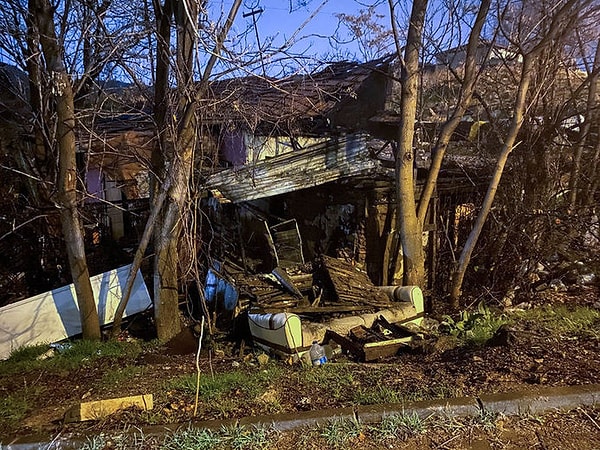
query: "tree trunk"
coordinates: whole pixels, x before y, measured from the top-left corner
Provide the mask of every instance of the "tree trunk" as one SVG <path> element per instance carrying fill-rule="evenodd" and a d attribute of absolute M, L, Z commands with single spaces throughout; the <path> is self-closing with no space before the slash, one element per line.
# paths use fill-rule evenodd
<path fill-rule="evenodd" d="M 179 264 L 177 247 L 180 229 L 179 222 L 179 212 L 174 204 L 170 203 L 163 212 L 156 229 L 154 243 L 155 241 L 154 274 L 154 311 L 158 340 L 167 341 L 176 335 L 181 331 L 181 323 L 179 313 L 179 294 L 178 272 Z"/>
<path fill-rule="evenodd" d="M 156 74 L 154 115 L 158 130 L 159 148 L 154 150 L 152 158 L 155 173 L 152 208 L 142 239 L 136 253 L 122 299 L 117 310 L 112 333 L 113 337 L 119 332 L 122 315 L 128 302 L 135 275 L 139 267 L 152 233 L 154 232 L 155 252 L 153 283 L 156 325 L 159 339 L 165 341 L 177 334 L 181 328 L 178 304 L 178 257 L 177 246 L 181 230 L 181 219 L 188 196 L 188 185 L 193 164 L 197 126 L 196 112 L 198 101 L 202 96 L 212 69 L 221 50 L 225 38 L 241 5 L 241 0 L 236 0 L 232 6 L 227 21 L 215 39 L 217 43 L 203 73 L 200 88 L 193 83 L 193 52 L 195 47 L 192 41 L 197 34 L 194 24 L 190 23 L 191 17 L 197 17 L 197 4 L 175 5 L 173 0 L 166 0 L 163 6 L 156 0 L 154 7 L 157 20 L 157 40 L 158 44 Z M 178 73 L 179 104 L 177 109 L 178 127 L 170 126 L 167 119 L 170 107 L 169 90 L 170 41 L 173 13 L 182 24 L 179 30 L 178 45 L 178 62 L 182 68 Z M 169 169 L 165 169 L 168 161 Z"/>
<path fill-rule="evenodd" d="M 586 103 L 586 109 L 583 124 L 580 124 L 581 129 L 580 134 L 573 158 L 573 165 L 570 176 L 569 185 L 569 207 L 572 211 L 575 208 L 577 203 L 582 204 L 587 203 L 581 200 L 581 195 L 579 181 L 581 177 L 581 163 L 584 149 L 588 139 L 592 123 L 592 115 L 595 108 L 597 108 L 596 100 L 598 73 L 598 69 L 600 66 L 600 43 L 597 43 L 592 69 L 588 76 L 590 78 L 587 102 Z"/>
<path fill-rule="evenodd" d="M 590 166 L 589 179 L 593 181 L 591 182 L 586 190 L 584 201 L 585 206 L 592 207 L 596 206 L 597 204 L 595 200 L 596 193 L 600 185 L 600 140 L 598 140 L 595 145 L 594 152 Z"/>
<path fill-rule="evenodd" d="M 174 215 L 168 196 L 170 187 L 165 188 L 164 184 L 171 174 L 166 172 L 169 160 L 174 164 L 170 169 L 175 171 L 178 160 L 175 155 L 176 137 L 168 121 L 169 99 L 169 76 L 172 17 L 176 1 L 166 0 L 162 6 L 155 1 L 155 10 L 158 28 L 157 32 L 158 56 L 156 77 L 154 114 L 159 136 L 159 147 L 153 151 L 152 160 L 156 177 L 154 178 L 153 203 L 160 197 L 160 191 L 166 191 L 166 198 L 155 216 L 156 220 L 154 227 L 154 250 L 155 248 L 153 275 L 154 313 L 158 338 L 162 341 L 166 341 L 178 334 L 181 329 L 178 305 L 178 264 L 177 247 L 178 231 L 175 227 L 176 221 L 166 219 Z"/>
<path fill-rule="evenodd" d="M 71 81 L 62 62 L 61 50 L 55 33 L 53 19 L 53 9 L 48 0 L 33 0 L 35 20 L 38 26 L 40 41 L 46 64 L 46 68 L 51 78 L 53 92 L 56 104 L 56 138 L 58 147 L 59 167 L 57 204 L 60 210 L 60 216 L 71 273 L 77 297 L 84 339 L 98 340 L 101 336 L 98 316 L 88 270 L 84 245 L 84 241 L 77 204 L 77 179 L 74 101 Z"/>
<path fill-rule="evenodd" d="M 397 223 L 395 229 L 399 230 L 402 247 L 404 275 L 403 280 L 403 285 L 412 285 L 423 286 L 424 280 L 424 258 L 422 225 L 417 216 L 415 198 L 414 165 L 415 158 L 414 154 L 413 143 L 418 94 L 418 88 L 420 64 L 419 58 L 424 24 L 427 6 L 427 0 L 415 0 L 413 3 L 401 77 L 402 88 L 401 95 L 401 110 L 400 114 L 401 124 L 398 135 L 398 144 L 395 167 L 396 175 Z"/>

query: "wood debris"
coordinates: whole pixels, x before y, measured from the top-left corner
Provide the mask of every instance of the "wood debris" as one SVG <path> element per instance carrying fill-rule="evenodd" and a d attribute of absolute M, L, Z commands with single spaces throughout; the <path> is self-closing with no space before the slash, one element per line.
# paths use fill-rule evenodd
<path fill-rule="evenodd" d="M 341 347 L 344 351 L 349 353 L 361 361 L 372 361 L 396 355 L 400 350 L 408 348 L 416 332 L 404 327 L 390 323 L 381 315 L 375 322 L 372 327 L 368 328 L 362 325 L 353 328 L 349 331 L 348 336 L 343 336 L 337 333 L 332 330 L 328 330 L 325 335 L 324 341 L 329 342 L 333 341 Z"/>
<path fill-rule="evenodd" d="M 252 312 L 271 313 L 284 312 L 313 315 L 347 313 L 352 313 L 388 307 L 392 304 L 387 295 L 374 286 L 365 272 L 340 259 L 324 256 L 314 265 L 301 265 L 290 268 L 276 268 L 271 274 L 253 275 L 237 275 L 236 284 L 240 292 L 240 299 L 247 298 Z"/>
<path fill-rule="evenodd" d="M 284 310 L 297 306 L 302 300 L 288 291 L 278 282 L 276 278 L 270 275 L 239 275 L 236 280 L 236 285 L 240 293 L 240 298 L 244 297 L 249 298 L 251 307 L 262 308 L 267 307 Z"/>
<path fill-rule="evenodd" d="M 325 281 L 332 289 L 337 302 L 357 304 L 364 304 L 376 307 L 389 307 L 392 303 L 386 294 L 372 284 L 366 273 L 360 270 L 351 264 L 339 259 L 334 258 L 323 255 L 320 260 L 322 271 L 326 276 Z"/>

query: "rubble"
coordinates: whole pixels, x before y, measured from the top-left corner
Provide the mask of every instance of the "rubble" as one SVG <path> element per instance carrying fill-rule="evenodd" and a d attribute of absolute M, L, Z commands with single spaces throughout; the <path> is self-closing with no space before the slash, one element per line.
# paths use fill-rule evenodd
<path fill-rule="evenodd" d="M 350 353 L 361 361 L 367 362 L 391 356 L 396 355 L 400 349 L 408 347 L 414 336 L 419 334 L 410 328 L 388 322 L 383 316 L 379 316 L 369 329 L 363 325 L 358 326 L 350 329 L 347 336 L 343 336 L 331 330 L 326 331 L 324 340 L 328 343 L 332 341 L 341 346 L 343 350 Z"/>
<path fill-rule="evenodd" d="M 321 268 L 326 279 L 326 283 L 329 283 L 333 290 L 332 294 L 337 302 L 348 303 L 359 305 L 368 305 L 374 307 L 389 307 L 392 303 L 386 294 L 372 284 L 366 273 L 349 264 L 344 261 L 323 255 L 320 259 Z"/>
<path fill-rule="evenodd" d="M 267 244 L 275 267 L 270 267 L 267 260 L 254 266 L 263 268 L 264 273 L 250 273 L 249 254 L 238 264 L 231 253 L 223 262 L 214 263 L 207 276 L 205 297 L 216 326 L 231 324 L 235 318 L 247 313 L 247 323 L 254 343 L 269 353 L 274 353 L 288 361 L 300 361 L 315 340 L 333 351 L 328 345 L 330 340 L 337 349 L 341 347 L 358 359 L 371 360 L 396 352 L 414 337 L 414 333 L 399 332 L 392 324 L 413 322 L 419 325 L 424 317 L 423 293 L 417 286 L 375 286 L 367 274 L 350 258 L 336 258 L 321 254 L 314 261 L 305 263 L 301 252 L 302 242 L 295 221 L 286 222 L 280 227 L 269 227 L 263 220 Z M 354 347 L 337 343 L 330 337 L 358 339 L 358 329 L 372 337 L 357 344 L 361 351 L 351 351 Z M 367 331 L 381 326 L 387 324 L 386 337 Z M 379 336 L 378 342 L 373 341 L 374 336 Z M 220 319 L 219 314 L 228 316 Z"/>
<path fill-rule="evenodd" d="M 331 343 L 361 360 L 369 361 L 394 354 L 407 345 L 416 333 L 405 326 L 412 322 L 420 325 L 424 315 L 422 291 L 416 286 L 392 286 L 382 287 L 374 286 L 366 274 L 351 263 L 327 256 L 322 256 L 313 264 L 298 265 L 285 269 L 278 267 L 269 274 L 247 275 L 239 272 L 224 274 L 233 284 L 239 295 L 237 313 L 246 309 L 251 334 L 255 344 L 286 359 L 300 360 L 314 341 L 326 344 Z"/>
<path fill-rule="evenodd" d="M 386 293 L 374 286 L 365 273 L 348 262 L 323 255 L 314 267 L 300 266 L 290 269 L 275 268 L 271 274 L 253 275 L 238 275 L 236 281 L 240 294 L 241 307 L 248 305 L 251 313 L 273 313 L 284 312 L 320 316 L 324 314 L 353 313 L 389 307 L 395 305 Z M 308 269 L 313 273 L 307 273 Z"/>

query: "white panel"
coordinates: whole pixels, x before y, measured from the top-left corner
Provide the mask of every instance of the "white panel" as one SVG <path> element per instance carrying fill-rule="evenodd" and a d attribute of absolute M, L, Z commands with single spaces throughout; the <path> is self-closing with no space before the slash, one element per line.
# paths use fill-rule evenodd
<path fill-rule="evenodd" d="M 71 284 L 0 308 L 0 359 L 7 359 L 12 351 L 24 346 L 55 342 L 81 333 L 81 324 L 74 285 Z M 90 278 L 99 315 L 101 325 L 112 323 L 130 268 L 130 264 L 95 276 Z M 124 316 L 133 314 L 146 310 L 151 304 L 151 300 L 140 271 L 138 270 L 131 295 Z"/>

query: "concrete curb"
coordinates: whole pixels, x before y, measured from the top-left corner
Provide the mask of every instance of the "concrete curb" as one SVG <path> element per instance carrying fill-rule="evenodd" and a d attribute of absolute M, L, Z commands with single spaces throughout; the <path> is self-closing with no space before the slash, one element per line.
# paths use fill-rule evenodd
<path fill-rule="evenodd" d="M 200 428 L 217 429 L 223 426 L 237 425 L 241 426 L 264 425 L 270 426 L 279 431 L 289 431 L 305 427 L 312 427 L 327 423 L 333 419 L 357 419 L 364 423 L 378 423 L 385 417 L 396 414 L 418 414 L 422 419 L 434 415 L 465 417 L 478 415 L 483 412 L 493 412 L 508 415 L 527 414 L 539 414 L 555 410 L 570 410 L 578 407 L 600 405 L 600 385 L 577 386 L 545 388 L 534 392 L 520 392 L 484 395 L 477 398 L 470 397 L 392 404 L 289 413 L 269 416 L 246 417 L 238 420 L 221 420 L 183 423 L 160 426 L 145 427 L 140 431 L 145 436 L 162 436 L 184 428 Z M 74 450 L 80 448 L 86 440 L 86 436 L 71 434 L 52 438 L 48 436 L 30 436 L 17 439 L 0 447 L 4 450 Z"/>

